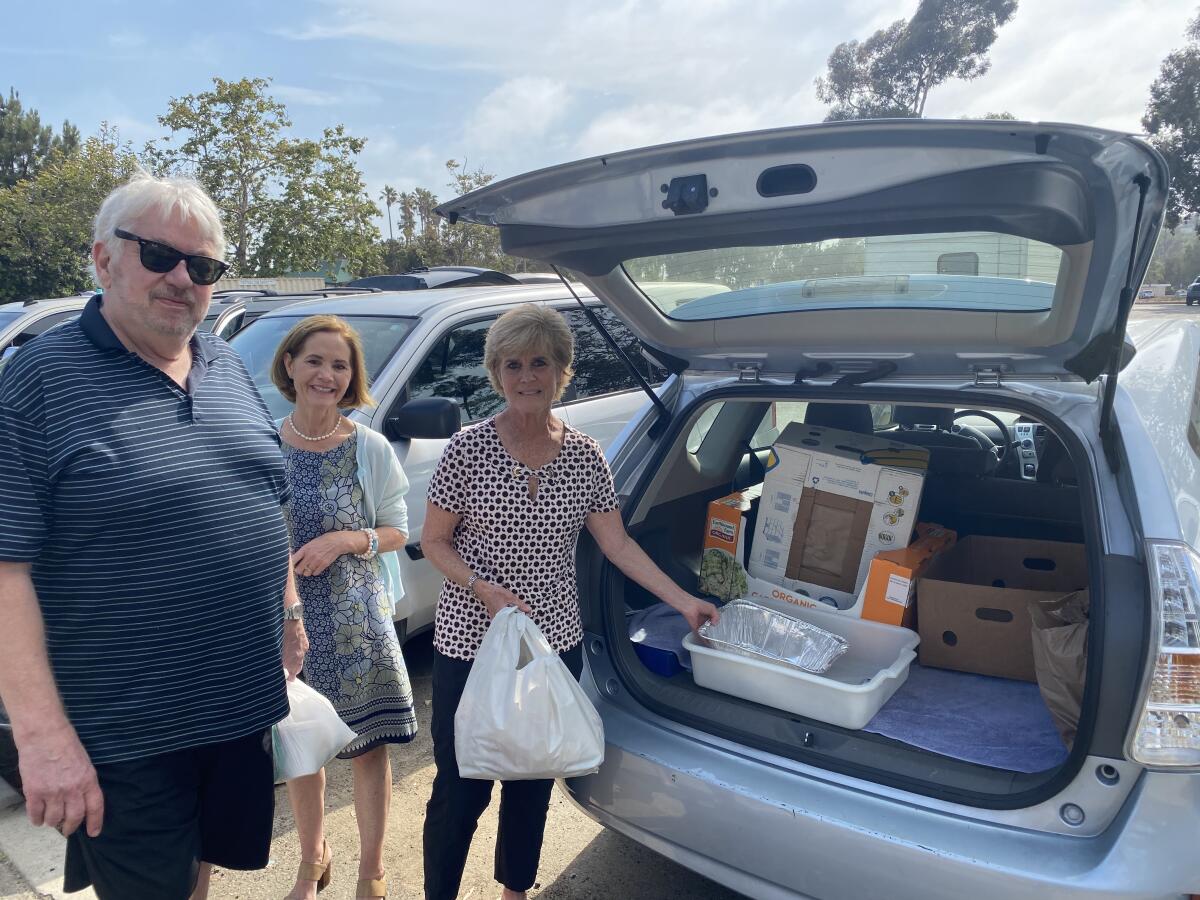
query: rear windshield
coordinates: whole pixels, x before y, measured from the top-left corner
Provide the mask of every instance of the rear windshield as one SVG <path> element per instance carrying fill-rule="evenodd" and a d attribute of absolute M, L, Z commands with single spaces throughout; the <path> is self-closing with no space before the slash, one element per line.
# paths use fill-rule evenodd
<path fill-rule="evenodd" d="M 803 310 L 869 308 L 928 308 L 1016 312 L 1049 311 L 1065 257 L 1058 247 L 1010 235 L 982 232 L 966 232 L 836 239 L 810 243 L 722 248 L 636 258 L 624 263 L 629 276 L 660 310 L 672 318 L 695 320 Z"/>
<path fill-rule="evenodd" d="M 271 414 L 278 419 L 290 412 L 292 404 L 276 390 L 271 378 L 271 367 L 276 350 L 292 327 L 302 320 L 303 316 L 270 316 L 257 319 L 237 332 L 230 340 L 230 344 L 242 357 Z M 378 374 L 394 354 L 417 322 L 413 317 L 365 316 L 342 316 L 359 334 L 363 344 L 364 360 L 369 382 L 373 382 Z"/>

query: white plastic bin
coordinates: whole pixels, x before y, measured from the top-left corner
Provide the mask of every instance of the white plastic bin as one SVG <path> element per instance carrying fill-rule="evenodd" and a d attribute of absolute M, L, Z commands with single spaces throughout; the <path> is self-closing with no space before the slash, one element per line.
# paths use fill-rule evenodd
<path fill-rule="evenodd" d="M 808 608 L 797 608 L 788 614 L 846 638 L 850 648 L 825 673 L 818 675 L 708 647 L 692 632 L 685 637 L 684 645 L 691 653 L 694 680 L 697 685 L 817 720 L 852 729 L 861 729 L 905 681 L 920 637 L 909 629 Z"/>

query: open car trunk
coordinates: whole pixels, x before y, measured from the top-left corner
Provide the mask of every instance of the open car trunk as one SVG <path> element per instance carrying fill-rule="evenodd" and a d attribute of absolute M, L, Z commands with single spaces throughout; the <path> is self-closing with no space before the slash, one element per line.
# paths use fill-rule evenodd
<path fill-rule="evenodd" d="M 599 584 L 598 593 L 585 598 L 587 630 L 607 635 L 614 669 L 634 697 L 662 717 L 738 743 L 875 782 L 971 805 L 1014 809 L 1050 795 L 1072 775 L 1087 754 L 1091 727 L 1086 715 L 1073 741 L 1064 742 L 1027 660 L 1032 637 L 1023 612 L 1029 592 L 1003 589 L 1001 616 L 1017 612 L 1003 633 L 1008 647 L 990 646 L 978 657 L 979 636 L 930 664 L 925 651 L 907 667 L 906 679 L 862 729 L 838 726 L 838 693 L 826 694 L 808 716 L 746 698 L 736 684 L 721 691 L 697 685 L 695 673 L 672 663 L 680 657 L 648 645 L 671 645 L 637 632 L 657 599 L 585 549 L 580 584 Z M 966 414 L 957 420 L 1009 445 L 1009 463 L 976 465 L 990 452 L 933 450 L 917 508 L 906 526 L 933 523 L 956 532 L 958 542 L 936 558 L 927 573 L 938 576 L 943 601 L 970 603 L 974 588 L 1042 588 L 1058 597 L 1088 587 L 1093 618 L 1104 609 L 1089 534 L 1094 534 L 1076 472 L 1068 448 L 1036 415 L 991 404 L 1008 434 L 986 420 Z M 743 390 L 690 411 L 629 497 L 630 532 L 655 562 L 685 589 L 698 594 L 711 501 L 763 482 L 775 461 L 769 447 L 790 422 L 847 425 L 886 440 L 930 443 L 933 427 L 895 424 L 934 407 L 907 407 L 892 400 L 856 404 L 807 402 L 779 387 L 749 399 Z M 754 593 L 752 552 L 764 500 L 756 499 L 745 516 L 743 558 L 751 587 L 738 583 L 732 592 L 740 596 Z M 1035 454 L 1046 470 L 1029 478 L 1021 447 L 1024 434 L 1036 435 Z M 952 555 L 966 550 L 984 560 L 985 585 Z M 1058 570 L 1013 573 L 1007 586 L 1003 567 Z M 921 615 L 922 581 L 915 578 L 916 614 Z M 750 599 L 786 613 L 789 603 Z M 834 613 L 835 620 L 857 619 L 862 610 Z M 799 590 L 783 590 L 774 596 L 794 599 Z M 928 588 L 928 616 L 934 617 L 932 587 Z M 783 689 L 812 690 L 812 684 L 795 683 Z M 942 435 L 932 443 L 955 443 Z M 995 606 L 995 594 L 981 606 Z"/>

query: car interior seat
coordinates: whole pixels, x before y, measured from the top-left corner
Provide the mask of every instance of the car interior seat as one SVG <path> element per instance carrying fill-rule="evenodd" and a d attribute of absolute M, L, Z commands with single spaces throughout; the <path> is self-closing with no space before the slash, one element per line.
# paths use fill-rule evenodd
<path fill-rule="evenodd" d="M 1039 459 L 1036 480 L 1040 483 L 1074 486 L 1078 483 L 1074 465 L 1061 440 L 1054 433 L 1047 434 Z"/>
<path fill-rule="evenodd" d="M 870 405 L 863 403 L 830 403 L 810 402 L 805 411 L 804 424 L 823 426 L 863 434 L 874 434 L 874 425 Z"/>
<path fill-rule="evenodd" d="M 998 460 L 993 452 L 968 435 L 953 432 L 954 412 L 952 408 L 898 405 L 894 409 L 893 418 L 899 428 L 887 433 L 901 442 L 926 448 L 930 451 L 929 471 L 946 474 L 982 476 L 991 474 L 997 468 Z"/>

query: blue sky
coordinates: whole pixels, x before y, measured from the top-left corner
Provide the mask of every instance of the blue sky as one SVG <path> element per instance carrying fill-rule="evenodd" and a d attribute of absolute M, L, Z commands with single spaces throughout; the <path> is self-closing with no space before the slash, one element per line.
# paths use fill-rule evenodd
<path fill-rule="evenodd" d="M 107 120 L 138 147 L 163 131 L 155 122 L 171 98 L 208 89 L 212 78 L 270 77 L 274 95 L 287 104 L 297 136 L 317 137 L 323 127 L 338 123 L 369 142 L 360 161 L 374 198 L 386 182 L 403 191 L 421 184 L 448 198 L 443 161 L 453 157 L 503 176 L 586 156 L 687 137 L 816 121 L 825 115 L 812 87 L 834 45 L 912 14 L 917 0 L 845 0 L 839 4 L 809 0 L 506 0 L 295 0 L 287 3 L 262 0 L 55 2 L 28 4 L 0 0 L 0 89 L 12 87 L 50 123 L 70 119 L 87 135 Z M 946 84 L 931 93 L 927 115 L 953 117 L 1005 110 L 1032 120 L 1080 122 L 1135 131 L 1163 55 L 1183 43 L 1183 31 L 1200 0 L 1024 0 L 992 49 L 992 71 L 976 81 Z"/>

